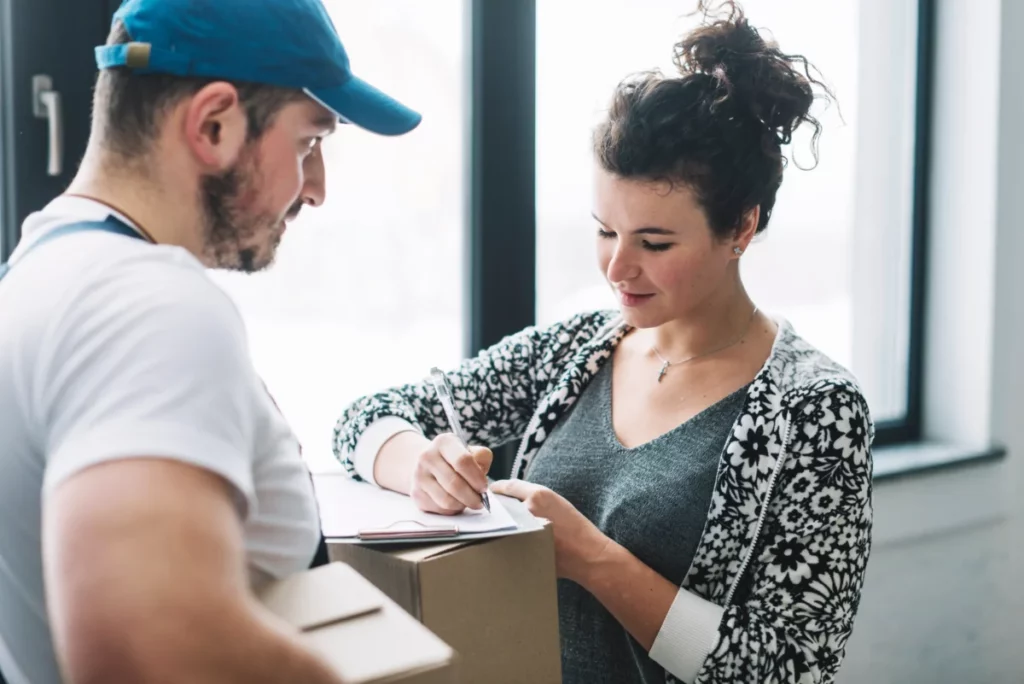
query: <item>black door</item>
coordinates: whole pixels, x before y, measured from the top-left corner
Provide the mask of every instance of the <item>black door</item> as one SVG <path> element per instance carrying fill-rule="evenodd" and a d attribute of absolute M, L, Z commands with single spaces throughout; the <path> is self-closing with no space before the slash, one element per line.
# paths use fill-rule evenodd
<path fill-rule="evenodd" d="M 74 174 L 85 148 L 90 124 L 91 95 L 96 72 L 92 49 L 103 42 L 109 30 L 111 15 L 119 3 L 115 0 L 0 0 L 0 258 L 6 259 L 19 237 L 21 223 L 29 213 L 42 207 L 65 188 Z"/>

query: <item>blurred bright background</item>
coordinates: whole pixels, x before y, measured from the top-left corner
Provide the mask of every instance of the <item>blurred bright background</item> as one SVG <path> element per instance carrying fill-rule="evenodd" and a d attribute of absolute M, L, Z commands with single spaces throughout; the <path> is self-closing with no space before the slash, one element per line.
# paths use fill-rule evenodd
<path fill-rule="evenodd" d="M 248 324 L 257 366 L 299 434 L 314 469 L 335 467 L 329 452 L 332 424 L 347 402 L 363 394 L 424 376 L 430 366 L 455 364 L 463 353 L 463 262 L 467 112 L 466 9 L 462 0 L 391 0 L 373 3 L 327 0 L 328 7 L 360 75 L 422 111 L 424 123 L 409 136 L 387 140 L 345 127 L 325 144 L 329 196 L 323 209 L 308 211 L 289 230 L 273 270 L 257 276 L 216 275 L 239 303 Z M 743 260 L 744 277 L 760 308 L 792 321 L 798 331 L 862 378 L 877 419 L 899 418 L 905 410 L 908 309 L 910 215 L 916 1 L 892 2 L 890 19 L 904 30 L 889 50 L 887 80 L 876 86 L 901 92 L 885 122 L 897 133 L 895 146 L 860 121 L 861 75 L 859 50 L 860 2 L 851 0 L 748 0 L 744 7 L 755 26 L 767 28 L 785 51 L 807 55 L 836 95 L 838 103 L 814 108 L 823 125 L 817 167 L 813 166 L 809 127 L 801 130 L 789 151 L 790 163 L 769 229 Z M 537 321 L 545 325 L 583 310 L 616 306 L 595 265 L 591 199 L 592 161 L 590 138 L 616 84 L 632 72 L 660 68 L 671 75 L 672 46 L 700 17 L 683 15 L 687 4 L 672 0 L 596 0 L 586 3 L 546 0 L 537 4 Z M 876 174 L 868 182 L 902 184 L 904 201 L 888 206 L 889 237 L 871 244 L 873 232 L 855 230 L 858 191 L 857 152 L 864 142 L 884 147 L 891 160 L 890 175 Z M 886 288 L 887 307 L 864 321 L 856 318 L 857 241 L 862 249 L 896 261 L 895 283 L 859 279 L 859 288 Z"/>

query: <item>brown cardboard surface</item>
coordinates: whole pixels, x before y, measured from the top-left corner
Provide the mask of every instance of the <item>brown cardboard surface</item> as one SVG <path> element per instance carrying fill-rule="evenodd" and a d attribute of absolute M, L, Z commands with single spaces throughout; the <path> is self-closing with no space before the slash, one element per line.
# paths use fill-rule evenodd
<path fill-rule="evenodd" d="M 278 582 L 265 587 L 260 593 L 260 600 L 268 609 L 302 631 L 311 631 L 330 624 L 370 614 L 382 610 L 385 599 L 378 591 L 359 591 L 361 584 L 357 579 L 353 585 L 352 570 L 339 565 L 328 571 L 310 572 L 289 581 Z"/>
<path fill-rule="evenodd" d="M 303 632 L 300 637 L 306 645 L 323 657 L 348 684 L 452 684 L 461 680 L 456 676 L 456 656 L 451 647 L 420 624 L 357 572 L 342 563 L 333 563 L 266 586 L 257 593 L 266 608 Z"/>
<path fill-rule="evenodd" d="M 331 559 L 347 562 L 458 652 L 460 677 L 466 682 L 493 684 L 558 684 L 561 680 L 553 530 L 547 525 L 535 530 L 503 537 L 469 542 L 424 543 L 413 545 L 387 545 L 329 544 Z"/>

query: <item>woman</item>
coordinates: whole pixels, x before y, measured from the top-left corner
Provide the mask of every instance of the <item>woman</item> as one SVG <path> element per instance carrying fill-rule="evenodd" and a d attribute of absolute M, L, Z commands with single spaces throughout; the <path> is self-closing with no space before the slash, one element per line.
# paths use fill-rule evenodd
<path fill-rule="evenodd" d="M 620 84 L 594 142 L 597 165 L 595 220 L 600 267 L 621 302 L 621 311 L 584 314 L 550 328 L 522 330 L 450 373 L 460 414 L 474 445 L 468 454 L 451 435 L 430 385 L 412 384 L 359 400 L 345 412 L 336 429 L 335 452 L 353 475 L 411 496 L 423 510 L 446 513 L 480 507 L 492 448 L 515 439 L 520 445 L 511 480 L 495 483 L 490 490 L 524 500 L 533 514 L 552 520 L 556 543 L 564 682 L 828 682 L 838 671 L 857 607 L 870 545 L 872 428 L 864 398 L 850 374 L 799 337 L 789 324 L 760 313 L 744 289 L 738 264 L 753 237 L 766 230 L 785 166 L 781 150 L 801 123 L 821 127 L 808 112 L 820 83 L 810 77 L 806 62 L 764 41 L 734 4 L 729 15 L 689 34 L 675 48 L 678 78 L 645 74 Z"/>

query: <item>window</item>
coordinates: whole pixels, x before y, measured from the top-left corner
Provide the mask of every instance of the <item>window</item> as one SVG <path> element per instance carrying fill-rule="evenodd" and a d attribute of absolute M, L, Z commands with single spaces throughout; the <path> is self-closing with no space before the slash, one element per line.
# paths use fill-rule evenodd
<path fill-rule="evenodd" d="M 876 420 L 884 424 L 904 423 L 912 417 L 912 285 L 914 269 L 915 185 L 919 168 L 915 139 L 918 123 L 918 0 L 746 0 L 741 3 L 754 26 L 767 27 L 785 52 L 803 54 L 819 69 L 837 96 L 839 107 L 815 110 L 824 127 L 818 167 L 803 171 L 812 161 L 807 129 L 785 152 L 792 158 L 767 233 L 754 244 L 743 261 L 744 281 L 760 307 L 788 319 L 803 336 L 859 376 Z M 619 79 L 631 73 L 656 67 L 671 75 L 672 44 L 701 18 L 681 16 L 688 6 L 675 0 L 595 0 L 583 13 L 575 3 L 537 2 L 537 309 L 540 322 L 551 322 L 582 309 L 616 306 L 595 264 L 591 203 L 591 132 Z"/>
<path fill-rule="evenodd" d="M 328 199 L 323 207 L 305 211 L 285 235 L 276 263 L 265 274 L 215 274 L 238 303 L 248 327 L 255 364 L 298 435 L 312 470 L 337 467 L 330 452 L 332 425 L 346 404 L 360 395 L 426 375 L 432 365 L 455 365 L 461 357 L 464 338 L 462 308 L 463 174 L 464 10 L 462 0 L 394 0 L 384 3 L 325 1 L 350 56 L 354 72 L 423 113 L 422 125 L 406 136 L 389 138 L 344 126 L 325 143 Z"/>
<path fill-rule="evenodd" d="M 344 126 L 326 145 L 329 199 L 323 208 L 308 212 L 289 230 L 274 268 L 260 275 L 214 274 L 236 300 L 248 324 L 255 363 L 298 434 L 314 469 L 335 465 L 329 451 L 331 426 L 342 408 L 355 396 L 424 375 L 432 364 L 456 364 L 463 355 L 537 320 L 545 324 L 581 309 L 614 305 L 596 268 L 590 219 L 591 131 L 616 83 L 629 73 L 653 67 L 670 69 L 671 46 L 698 18 L 682 16 L 696 0 L 604 0 L 582 1 L 395 0 L 385 3 L 324 0 L 353 59 L 353 70 L 424 112 L 424 122 L 411 135 L 388 139 Z M 880 441 L 916 439 L 919 412 L 927 123 L 934 0 L 742 0 L 754 25 L 769 27 L 785 50 L 807 55 L 838 93 L 842 121 L 835 107 L 822 112 L 821 162 L 812 172 L 789 166 L 770 229 L 744 259 L 744 278 L 761 307 L 790 319 L 799 331 L 859 376 L 880 426 Z M 66 177 L 46 178 L 46 123 L 31 117 L 29 79 L 36 71 L 51 74 L 65 96 L 66 111 L 86 111 L 94 73 L 92 62 L 68 60 L 44 49 L 53 27 L 15 4 L 0 17 L 0 39 L 0 90 L 12 101 L 0 117 L 2 250 L 14 245 L 22 218 L 61 191 L 83 149 L 89 118 L 68 117 Z M 60 24 L 63 43 L 85 52 L 103 40 L 115 0 L 81 4 L 83 14 Z M 791 149 L 802 166 L 810 161 L 806 132 Z"/>

